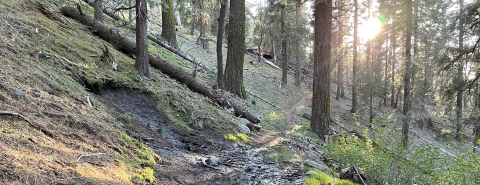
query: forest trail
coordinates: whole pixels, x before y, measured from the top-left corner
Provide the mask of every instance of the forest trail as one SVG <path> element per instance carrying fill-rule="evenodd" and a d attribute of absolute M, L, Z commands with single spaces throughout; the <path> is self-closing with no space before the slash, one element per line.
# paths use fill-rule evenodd
<path fill-rule="evenodd" d="M 127 132 L 132 137 L 147 144 L 155 152 L 160 155 L 162 159 L 159 165 L 153 166 L 156 179 L 163 184 L 259 184 L 303 184 L 303 174 L 300 169 L 299 165 L 291 164 L 281 167 L 277 164 L 266 158 L 265 155 L 270 151 L 271 147 L 253 146 L 245 146 L 245 144 L 227 142 L 222 137 L 212 138 L 209 142 L 205 135 L 214 135 L 214 133 L 195 133 L 186 134 L 175 128 L 163 114 L 157 111 L 157 103 L 147 95 L 139 93 L 129 89 L 119 89 L 103 92 L 101 98 L 106 103 L 125 115 L 130 115 L 131 119 L 131 124 Z M 304 97 L 301 101 L 297 102 L 288 112 L 292 115 L 304 104 L 309 97 Z M 216 164 L 211 164 L 210 158 L 216 158 Z M 157 130 L 159 127 L 163 128 L 163 132 L 158 134 Z M 268 133 L 275 138 L 279 135 Z M 204 165 L 205 160 L 209 166 Z M 287 130 L 288 125 L 282 130 Z"/>
<path fill-rule="evenodd" d="M 287 110 L 285 114 L 285 120 L 286 124 L 283 128 L 264 134 L 261 138 L 257 140 L 259 146 L 264 147 L 269 147 L 277 145 L 278 143 L 282 141 L 282 138 L 278 136 L 280 135 L 289 133 L 293 126 L 294 125 L 293 120 L 298 111 L 302 110 L 306 105 L 307 107 L 308 100 L 310 100 L 312 96 L 312 93 L 306 90 L 302 90 L 302 95 L 303 93 L 302 99 L 298 101 Z"/>
<path fill-rule="evenodd" d="M 302 89 L 301 88 L 303 96 L 301 100 L 295 103 L 286 113 L 285 120 L 287 124 L 285 128 L 286 130 L 290 130 L 293 125 L 292 119 L 296 114 L 299 111 L 304 108 L 307 104 L 308 100 L 312 98 L 312 93 L 306 90 Z"/>

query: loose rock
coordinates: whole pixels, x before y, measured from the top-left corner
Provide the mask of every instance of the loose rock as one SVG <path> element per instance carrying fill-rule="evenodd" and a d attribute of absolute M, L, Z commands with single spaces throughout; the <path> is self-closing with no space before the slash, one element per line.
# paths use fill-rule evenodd
<path fill-rule="evenodd" d="M 322 171 L 324 171 L 328 170 L 328 168 L 325 164 L 316 162 L 315 161 L 307 160 L 303 162 L 303 164 L 308 166 L 316 168 Z"/>
<path fill-rule="evenodd" d="M 238 124 L 240 131 L 241 132 L 245 134 L 250 134 L 251 131 L 250 130 L 246 125 L 242 124 Z"/>

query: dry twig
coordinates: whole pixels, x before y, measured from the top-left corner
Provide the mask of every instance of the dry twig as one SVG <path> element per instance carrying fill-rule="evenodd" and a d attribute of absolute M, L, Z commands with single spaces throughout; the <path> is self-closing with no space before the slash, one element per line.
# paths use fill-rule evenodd
<path fill-rule="evenodd" d="M 101 155 L 105 155 L 107 153 L 97 153 L 95 154 L 89 154 L 81 155 L 77 160 L 78 163 L 82 157 L 95 156 Z"/>

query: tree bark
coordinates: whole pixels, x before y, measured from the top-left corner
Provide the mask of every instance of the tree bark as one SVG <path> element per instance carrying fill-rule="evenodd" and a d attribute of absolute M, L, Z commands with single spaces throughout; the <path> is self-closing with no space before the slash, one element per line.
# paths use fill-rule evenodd
<path fill-rule="evenodd" d="M 198 12 L 197 3 L 198 0 L 193 0 L 192 3 L 193 4 L 192 11 L 192 19 L 191 17 L 192 21 L 191 26 L 190 35 L 194 35 L 195 27 L 196 29 L 196 24 L 198 20 L 198 14 L 197 16 Z"/>
<path fill-rule="evenodd" d="M 461 140 L 463 135 L 463 115 L 462 117 L 463 111 L 463 86 L 459 86 L 457 87 L 456 106 L 456 139 Z M 463 49 L 464 31 L 464 0 L 459 0 L 460 8 L 460 21 L 458 29 L 459 29 L 459 49 Z M 457 75 L 457 85 L 459 84 L 463 84 L 464 79 L 463 76 L 463 68 L 464 64 L 461 58 L 458 62 Z"/>
<path fill-rule="evenodd" d="M 133 10 L 131 9 L 128 10 L 129 15 L 128 22 L 132 22 L 133 20 Z M 131 7 L 133 6 L 133 0 L 128 0 L 128 6 Z M 103 9 L 104 14 L 105 12 L 106 11 L 108 10 L 104 9 Z M 110 17 L 112 17 L 111 15 Z"/>
<path fill-rule="evenodd" d="M 294 84 L 296 87 L 300 87 L 301 67 L 301 39 L 299 38 L 297 38 L 295 42 L 296 46 L 295 56 L 296 60 L 295 71 L 295 79 Z M 301 10 L 301 4 L 300 0 L 297 0 L 295 8 L 296 15 L 295 22 L 297 30 L 299 27 L 300 29 Z"/>
<path fill-rule="evenodd" d="M 176 36 L 176 27 L 174 13 L 174 9 L 173 0 L 164 0 L 162 3 L 162 31 L 161 35 L 169 44 L 172 48 L 174 48 L 178 50 L 178 46 Z"/>
<path fill-rule="evenodd" d="M 228 30 L 228 43 L 227 60 L 225 72 L 225 86 L 226 90 L 236 94 L 241 98 L 246 98 L 246 95 L 243 83 L 243 70 L 245 47 L 245 0 L 230 0 L 230 16 Z"/>
<path fill-rule="evenodd" d="M 164 48 L 175 54 L 184 59 L 197 65 L 199 65 L 199 63 L 197 62 L 189 56 L 174 48 L 166 44 L 155 36 L 151 34 L 148 34 L 147 37 L 152 41 L 158 44 Z M 104 8 L 103 11 L 103 13 L 114 19 L 118 21 L 127 22 L 122 17 Z M 92 6 L 94 6 L 94 4 L 93 2 L 88 0 L 85 0 L 83 1 Z"/>
<path fill-rule="evenodd" d="M 403 122 L 402 128 L 403 140 L 404 145 L 408 145 L 408 140 L 409 124 L 411 116 L 409 112 L 411 108 L 411 85 L 410 83 L 412 75 L 411 67 L 412 65 L 411 53 L 412 45 L 411 41 L 412 35 L 412 26 L 413 28 L 412 21 L 413 11 L 412 0 L 407 0 L 406 9 L 406 15 L 407 13 L 406 22 L 406 48 L 405 46 L 406 57 L 404 77 L 403 82 L 404 80 L 404 100 L 403 113 L 406 118 Z"/>
<path fill-rule="evenodd" d="M 148 58 L 148 49 L 147 36 L 148 32 L 147 27 L 147 4 L 146 0 L 136 0 L 136 16 L 137 14 L 136 21 L 136 48 L 135 52 L 136 56 L 135 68 L 138 70 L 140 76 L 151 79 L 152 77 L 149 71 Z"/>
<path fill-rule="evenodd" d="M 343 19 L 344 18 L 340 17 L 338 19 L 339 22 L 338 27 L 339 25 L 338 36 L 338 40 L 337 55 L 339 56 L 339 60 L 337 64 L 337 72 L 336 76 L 337 80 L 337 86 L 335 99 L 338 101 L 342 97 L 343 81 L 343 77 L 344 63 L 343 59 L 344 50 L 342 46 L 343 38 Z M 339 7 L 343 7 L 343 0 L 340 0 L 337 6 Z"/>
<path fill-rule="evenodd" d="M 396 57 L 396 32 L 394 24 L 392 24 L 391 45 L 391 47 L 392 57 L 390 58 L 391 62 L 390 61 L 391 67 L 391 106 L 395 108 L 397 107 L 395 101 L 395 93 L 395 75 Z"/>
<path fill-rule="evenodd" d="M 176 25 L 179 27 L 182 27 L 182 24 L 180 15 L 179 11 L 177 7 L 177 0 L 173 0 L 174 8 L 174 13 Z"/>
<path fill-rule="evenodd" d="M 286 87 L 287 85 L 288 66 L 287 49 L 287 42 L 286 40 L 287 38 L 285 30 L 285 5 L 282 5 L 281 8 L 281 31 L 283 39 L 282 42 L 282 55 L 283 60 L 282 67 L 282 87 Z"/>
<path fill-rule="evenodd" d="M 94 12 L 94 16 L 95 20 L 100 21 L 98 22 L 103 22 L 103 0 L 95 0 L 94 9 L 95 9 Z"/>
<path fill-rule="evenodd" d="M 225 30 L 225 25 L 224 27 L 225 21 L 225 17 L 228 4 L 228 0 L 222 0 L 220 1 L 221 5 L 220 12 L 218 20 L 217 44 L 216 46 L 217 58 L 217 82 L 218 88 L 223 89 L 225 89 L 224 80 L 224 76 L 223 71 L 224 73 L 223 60 L 223 38 Z"/>
<path fill-rule="evenodd" d="M 332 0 L 326 0 L 316 4 L 314 12 L 315 20 L 314 31 L 315 35 L 314 44 L 314 73 L 313 88 L 312 111 L 312 116 L 311 127 L 313 131 L 319 135 L 319 137 L 324 139 L 328 135 L 330 135 L 330 95 L 329 91 L 330 87 L 330 66 L 331 54 L 330 56 L 331 48 L 331 38 L 332 16 Z"/>
<path fill-rule="evenodd" d="M 352 108 L 350 112 L 352 113 L 356 113 L 357 107 L 357 76 L 358 66 L 357 55 L 358 35 L 358 8 L 359 10 L 358 4 L 358 0 L 354 0 L 354 9 L 355 7 L 354 14 L 354 28 L 353 55 L 353 63 L 352 90 Z"/>
<path fill-rule="evenodd" d="M 256 124 L 260 123 L 260 120 L 250 112 L 237 105 L 232 101 L 218 95 L 215 90 L 208 87 L 200 83 L 189 74 L 177 67 L 164 60 L 152 55 L 149 55 L 149 62 L 151 66 L 160 70 L 165 74 L 172 78 L 173 78 L 186 85 L 192 90 L 205 96 L 222 107 L 233 108 L 236 116 L 242 117 Z M 127 38 L 124 37 L 117 32 L 115 28 L 111 28 L 101 23 L 95 21 L 90 17 L 85 15 L 81 15 L 75 7 L 69 6 L 63 6 L 61 9 L 62 13 L 67 16 L 77 20 L 83 24 L 90 27 L 96 31 L 96 34 L 106 41 L 115 46 L 118 50 L 123 52 L 126 54 L 135 54 L 135 43 Z"/>

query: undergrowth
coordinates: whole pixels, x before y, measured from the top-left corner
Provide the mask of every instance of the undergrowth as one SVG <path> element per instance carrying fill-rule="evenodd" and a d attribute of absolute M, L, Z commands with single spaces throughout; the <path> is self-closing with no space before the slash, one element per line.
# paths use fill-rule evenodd
<path fill-rule="evenodd" d="M 480 158 L 471 152 L 468 152 L 455 156 L 444 153 L 438 148 L 430 145 L 426 146 L 412 146 L 404 147 L 401 143 L 401 134 L 394 129 L 390 130 L 379 126 L 375 131 L 371 131 L 371 137 L 366 134 L 367 138 L 366 140 L 361 139 L 357 136 L 343 133 L 334 140 L 334 144 L 328 145 L 328 156 L 338 160 L 342 163 L 348 165 L 355 165 L 364 169 L 369 178 L 369 183 L 392 184 L 462 184 L 469 185 L 480 184 Z M 375 120 L 373 125 L 388 124 L 389 120 L 381 118 Z M 380 146 L 377 147 L 372 145 L 373 140 Z M 364 133 L 370 133 L 369 129 L 365 128 Z"/>

